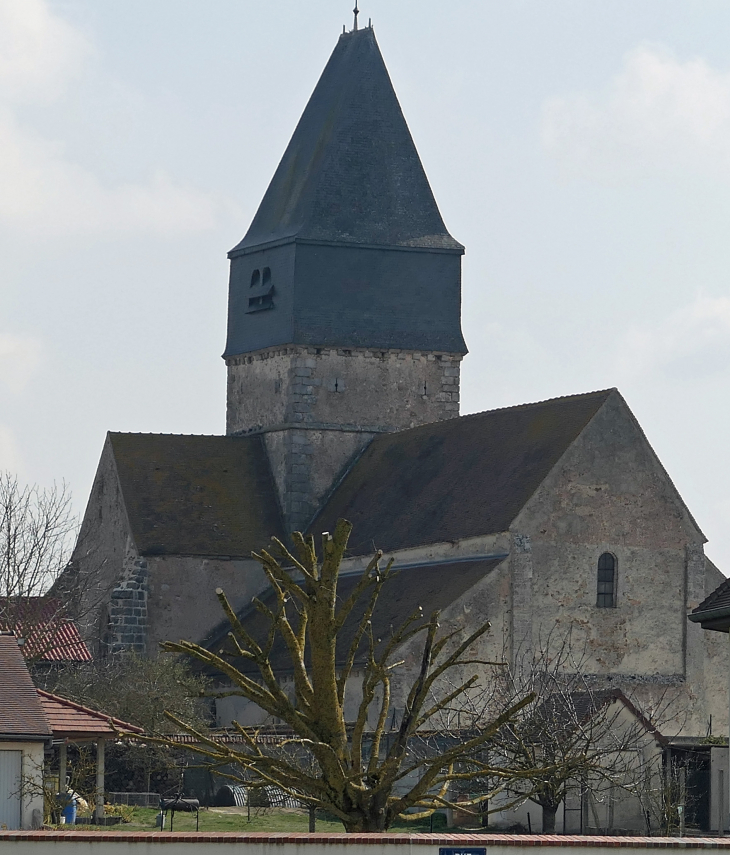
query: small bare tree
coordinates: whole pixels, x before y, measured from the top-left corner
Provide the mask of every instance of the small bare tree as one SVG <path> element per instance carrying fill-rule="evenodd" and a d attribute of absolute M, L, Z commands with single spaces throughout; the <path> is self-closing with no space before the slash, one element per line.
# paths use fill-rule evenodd
<path fill-rule="evenodd" d="M 140 727 L 149 733 L 170 733 L 176 730 L 164 714 L 165 709 L 184 719 L 201 732 L 206 732 L 209 720 L 207 702 L 201 698 L 208 681 L 199 674 L 194 673 L 187 663 L 178 657 L 163 654 L 155 658 L 143 657 L 131 652 L 102 660 L 98 660 L 50 674 L 44 688 L 63 697 Z M 133 738 L 110 748 L 109 767 L 113 775 L 149 793 L 152 782 L 170 778 L 177 766 L 181 747 L 142 744 Z"/>
<path fill-rule="evenodd" d="M 657 754 L 645 749 L 663 739 L 654 721 L 650 721 L 626 695 L 619 691 L 606 688 L 585 672 L 586 652 L 574 648 L 572 632 L 560 638 L 549 637 L 534 650 L 519 657 L 515 663 L 498 670 L 490 695 L 469 699 L 474 726 L 482 715 L 488 722 L 493 712 L 528 694 L 534 698 L 490 739 L 487 748 L 498 763 L 514 771 L 514 779 L 504 779 L 500 788 L 512 798 L 495 810 L 503 809 L 528 799 L 542 808 L 542 833 L 554 833 L 557 811 L 568 795 L 578 790 L 582 795 L 581 803 L 590 805 L 619 790 L 638 797 L 645 781 L 647 766 Z M 669 721 L 670 700 L 664 698 L 657 711 L 664 723 Z M 467 710 L 461 710 L 462 720 L 468 720 Z"/>
<path fill-rule="evenodd" d="M 245 744 L 236 747 L 199 733 L 180 717 L 169 715 L 177 726 L 196 736 L 200 752 L 216 765 L 236 764 L 248 773 L 252 784 L 276 786 L 309 804 L 338 816 L 348 832 L 381 832 L 412 808 L 427 812 L 449 804 L 448 790 L 455 781 L 488 773 L 498 777 L 513 773 L 503 769 L 490 769 L 473 758 L 478 748 L 492 739 L 533 697 L 515 699 L 472 737 L 437 746 L 433 751 L 422 751 L 421 732 L 444 710 L 478 683 L 476 674 L 462 678 L 453 689 L 439 696 L 437 690 L 444 675 L 486 664 L 474 659 L 470 649 L 490 628 L 485 622 L 460 640 L 457 632 L 440 633 L 438 612 L 425 619 L 419 607 L 386 639 L 373 638 L 371 618 L 392 570 L 380 567 L 382 552 L 376 553 L 349 594 L 338 599 L 338 580 L 352 525 L 339 519 L 334 534 L 323 534 L 321 562 L 316 553 L 314 539 L 293 534 L 296 556 L 274 538 L 278 558 L 266 551 L 254 555 L 262 565 L 273 590 L 273 604 L 254 601 L 269 625 L 264 637 L 255 638 L 241 622 L 222 591 L 217 592 L 232 629 L 230 635 L 234 656 L 214 652 L 185 641 L 164 644 L 165 650 L 190 655 L 231 682 L 235 693 L 253 702 L 267 715 L 289 727 L 288 752 L 264 750 L 255 734 L 233 722 Z M 420 665 L 410 687 L 399 727 L 389 730 L 392 685 L 403 645 L 421 637 Z M 278 638 L 283 643 L 289 667 L 293 670 L 293 695 L 284 690 L 270 658 Z M 362 674 L 358 680 L 359 699 L 352 721 L 345 719 L 345 694 L 355 677 L 355 664 Z M 350 614 L 357 616 L 351 635 L 344 639 L 345 657 L 337 656 L 337 645 Z M 257 673 L 254 677 L 235 665 L 236 658 L 252 665 Z"/>
<path fill-rule="evenodd" d="M 69 558 L 78 523 L 71 510 L 71 496 L 66 484 L 46 489 L 35 486 L 23 486 L 13 474 L 0 472 L 0 628 L 12 631 L 24 638 L 26 659 L 40 659 L 51 649 L 60 646 L 64 619 L 68 614 L 69 601 L 62 598 L 44 596 L 63 571 Z"/>
<path fill-rule="evenodd" d="M 65 484 L 47 490 L 36 486 L 21 486 L 15 476 L 5 472 L 0 474 L 0 596 L 9 599 L 20 599 L 39 596 L 45 592 L 66 566 L 77 524 L 71 510 L 71 496 Z"/>

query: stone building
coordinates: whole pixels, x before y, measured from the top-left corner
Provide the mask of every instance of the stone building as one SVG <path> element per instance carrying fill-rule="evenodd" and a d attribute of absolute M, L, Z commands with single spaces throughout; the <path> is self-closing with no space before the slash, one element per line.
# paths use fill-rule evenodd
<path fill-rule="evenodd" d="M 226 362 L 228 373 L 227 436 L 108 434 L 73 560 L 73 572 L 88 574 L 105 596 L 84 630 L 97 655 L 128 648 L 154 655 L 161 640 L 182 638 L 218 643 L 220 614 L 213 590 L 221 586 L 245 616 L 252 596 L 263 589 L 263 576 L 249 554 L 275 535 L 284 538 L 293 530 L 330 531 L 340 515 L 355 523 L 347 571 L 355 572 L 378 545 L 402 568 L 387 599 L 384 627 L 419 604 L 442 609 L 444 621 L 458 629 L 488 617 L 494 627 L 486 651 L 513 656 L 556 627 L 570 627 L 587 652 L 589 670 L 602 680 L 650 699 L 669 685 L 681 693 L 689 715 L 685 734 L 703 737 L 711 716 L 718 730 L 727 724 L 725 647 L 685 618 L 724 578 L 702 552 L 705 539 L 618 390 L 607 390 L 472 415 L 459 416 L 459 372 L 466 349 L 460 328 L 461 247 L 444 226 L 371 28 L 342 34 L 246 236 L 229 254 L 231 261 Z M 255 721 L 258 713 L 229 699 L 219 705 L 219 720 Z"/>

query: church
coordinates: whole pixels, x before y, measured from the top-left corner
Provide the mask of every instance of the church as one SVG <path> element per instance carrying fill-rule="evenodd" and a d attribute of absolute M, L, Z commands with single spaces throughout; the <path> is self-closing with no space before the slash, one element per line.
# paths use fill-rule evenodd
<path fill-rule="evenodd" d="M 619 391 L 610 389 L 462 416 L 459 409 L 460 370 L 468 350 L 460 328 L 463 248 L 444 224 L 371 27 L 342 33 L 245 237 L 231 250 L 227 339 L 224 356 L 228 374 L 226 435 L 198 436 L 108 433 L 69 572 L 87 580 L 87 598 L 95 598 L 82 632 L 97 658 L 130 649 L 153 657 L 164 639 L 219 644 L 222 617 L 214 591 L 220 586 L 244 617 L 266 582 L 251 552 L 293 531 L 330 532 L 340 516 L 354 522 L 346 571 L 356 571 L 380 547 L 399 570 L 387 599 L 385 626 L 404 618 L 417 605 L 442 611 L 442 624 L 465 631 L 487 618 L 493 627 L 484 653 L 514 658 L 558 627 L 586 651 L 588 673 L 650 701 L 668 686 L 680 692 L 687 715 L 683 734 L 696 738 L 727 731 L 727 645 L 686 618 L 725 579 L 702 550 L 705 538 Z M 239 697 L 218 702 L 218 723 L 258 721 Z"/>

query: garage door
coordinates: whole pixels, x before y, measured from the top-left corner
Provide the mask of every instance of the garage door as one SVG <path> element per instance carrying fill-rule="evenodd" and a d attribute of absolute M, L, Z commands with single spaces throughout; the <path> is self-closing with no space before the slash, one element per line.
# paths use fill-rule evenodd
<path fill-rule="evenodd" d="M 21 767 L 22 751 L 0 750 L 0 829 L 4 826 L 10 830 L 19 829 L 21 824 L 21 803 L 20 799 Z"/>

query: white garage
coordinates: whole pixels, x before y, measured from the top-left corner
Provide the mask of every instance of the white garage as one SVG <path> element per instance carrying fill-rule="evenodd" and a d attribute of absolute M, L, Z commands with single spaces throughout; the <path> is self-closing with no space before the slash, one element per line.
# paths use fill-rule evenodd
<path fill-rule="evenodd" d="M 50 726 L 14 635 L 0 632 L 0 829 L 28 829 L 40 826 L 43 819 L 42 777 L 45 745 L 50 743 L 52 734 Z"/>

